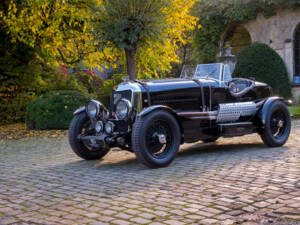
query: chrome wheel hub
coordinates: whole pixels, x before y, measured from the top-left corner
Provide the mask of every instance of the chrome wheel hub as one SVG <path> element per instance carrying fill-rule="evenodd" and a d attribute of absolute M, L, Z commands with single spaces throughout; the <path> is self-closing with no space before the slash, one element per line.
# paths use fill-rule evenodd
<path fill-rule="evenodd" d="M 158 139 L 161 144 L 166 144 L 167 143 L 166 136 L 163 134 L 158 134 Z"/>
<path fill-rule="evenodd" d="M 278 127 L 281 128 L 284 126 L 284 121 L 280 120 L 279 120 L 277 124 Z"/>

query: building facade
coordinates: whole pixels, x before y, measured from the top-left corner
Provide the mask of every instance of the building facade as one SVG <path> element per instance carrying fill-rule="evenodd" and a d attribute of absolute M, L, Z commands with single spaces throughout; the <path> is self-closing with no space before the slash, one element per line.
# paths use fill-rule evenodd
<path fill-rule="evenodd" d="M 226 48 L 226 44 L 230 43 L 232 50 L 232 54 L 236 55 L 246 46 L 254 42 L 258 42 L 267 44 L 275 50 L 282 58 L 288 71 L 290 81 L 292 85 L 293 100 L 297 103 L 300 92 L 300 9 L 293 10 L 286 10 L 278 11 L 274 16 L 266 18 L 261 14 L 258 14 L 255 20 L 251 20 L 243 24 L 233 24 L 228 27 L 222 36 L 221 41 L 221 49 Z"/>

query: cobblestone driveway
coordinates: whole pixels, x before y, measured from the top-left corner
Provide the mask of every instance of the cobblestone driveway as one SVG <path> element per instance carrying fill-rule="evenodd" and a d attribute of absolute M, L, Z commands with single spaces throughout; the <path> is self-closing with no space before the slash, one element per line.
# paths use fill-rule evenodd
<path fill-rule="evenodd" d="M 300 221 L 300 128 L 293 129 L 289 142 L 284 147 L 271 149 L 264 146 L 258 136 L 254 135 L 230 139 L 221 139 L 215 144 L 205 144 L 185 145 L 174 162 L 167 168 L 151 170 L 138 163 L 133 154 L 126 152 L 112 151 L 101 161 L 83 161 L 76 157 L 71 151 L 66 138 L 58 139 L 43 139 L 15 141 L 11 141 L 6 145 L 0 145 L 0 224 L 131 224 L 230 224 L 253 224 L 262 223 L 269 224 L 273 221 L 279 224 L 278 217 L 287 217 Z"/>

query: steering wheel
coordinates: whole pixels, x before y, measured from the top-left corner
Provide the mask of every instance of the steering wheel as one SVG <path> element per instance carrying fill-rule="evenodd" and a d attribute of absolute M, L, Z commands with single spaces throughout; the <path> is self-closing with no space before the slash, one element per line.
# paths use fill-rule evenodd
<path fill-rule="evenodd" d="M 251 80 L 242 78 L 233 78 L 228 84 L 229 91 L 232 96 L 235 97 L 241 97 L 254 88 L 255 84 L 255 82 Z"/>

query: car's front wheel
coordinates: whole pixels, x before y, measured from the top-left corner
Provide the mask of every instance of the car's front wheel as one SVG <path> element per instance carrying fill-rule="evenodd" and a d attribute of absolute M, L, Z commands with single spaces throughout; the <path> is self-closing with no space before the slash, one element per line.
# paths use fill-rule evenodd
<path fill-rule="evenodd" d="M 90 121 L 87 116 L 85 112 L 83 112 L 79 114 L 74 116 L 70 124 L 69 129 L 69 142 L 72 149 L 78 156 L 84 159 L 89 160 L 93 160 L 102 158 L 105 155 L 109 152 L 109 148 L 98 148 L 96 149 L 83 142 L 83 141 L 78 138 L 79 135 L 86 134 L 90 129 Z"/>
<path fill-rule="evenodd" d="M 282 102 L 280 101 L 276 101 L 269 107 L 267 111 L 267 115 L 264 128 L 261 130 L 260 135 L 263 141 L 267 146 L 274 147 L 282 146 L 287 140 L 289 136 L 291 127 L 291 123 L 290 114 L 288 110 L 286 105 Z"/>
<path fill-rule="evenodd" d="M 172 162 L 176 155 L 178 151 L 180 145 L 181 139 L 181 133 L 180 128 L 176 119 L 168 112 L 164 110 L 157 110 L 143 117 L 137 117 L 137 118 L 133 127 L 132 136 L 132 147 L 135 154 L 139 161 L 145 165 L 151 168 L 157 168 L 164 167 L 168 165 Z"/>

